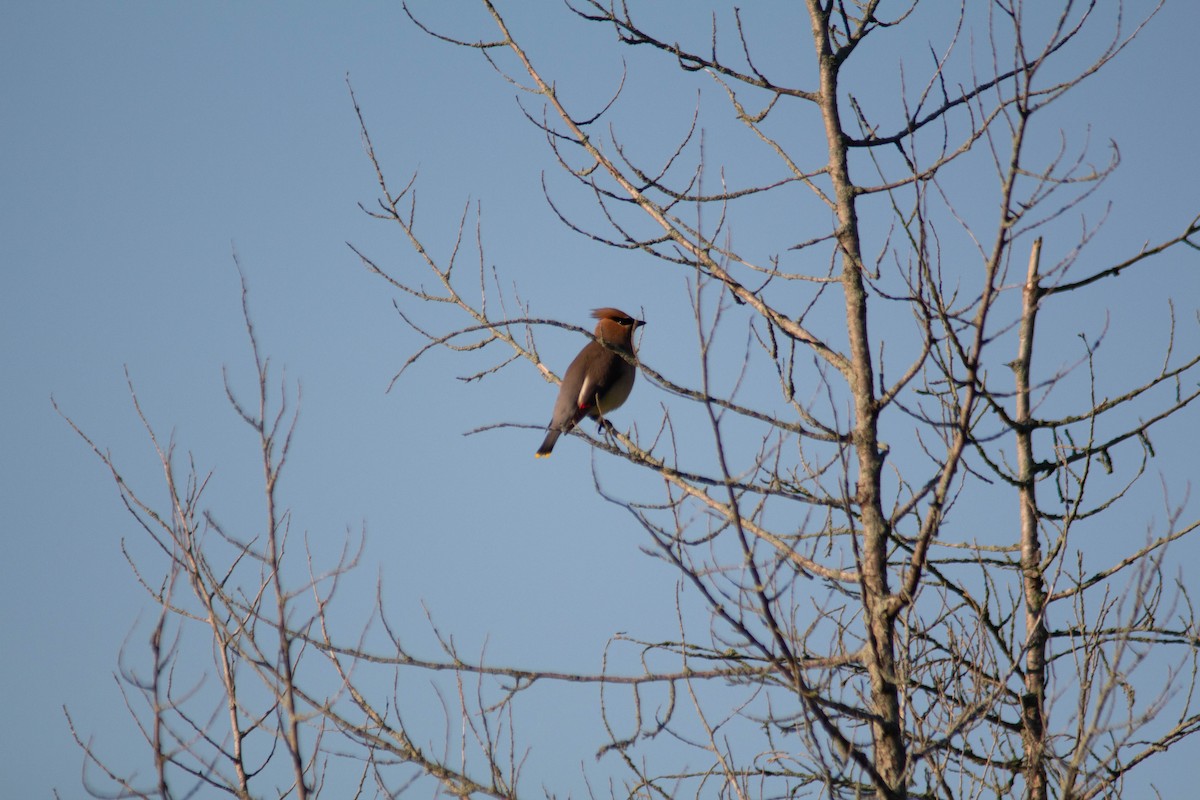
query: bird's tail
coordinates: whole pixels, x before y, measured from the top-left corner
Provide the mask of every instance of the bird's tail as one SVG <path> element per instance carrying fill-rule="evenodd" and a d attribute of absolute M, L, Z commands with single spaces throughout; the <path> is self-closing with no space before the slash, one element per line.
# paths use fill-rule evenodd
<path fill-rule="evenodd" d="M 539 449 L 536 451 L 535 456 L 539 458 L 549 456 L 562 432 L 557 429 L 550 429 L 547 434 Z"/>

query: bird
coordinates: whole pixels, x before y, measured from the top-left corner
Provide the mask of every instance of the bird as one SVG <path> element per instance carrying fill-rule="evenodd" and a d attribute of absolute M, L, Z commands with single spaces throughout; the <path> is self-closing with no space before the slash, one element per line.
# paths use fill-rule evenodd
<path fill-rule="evenodd" d="M 591 316 L 599 321 L 595 329 L 596 339 L 588 343 L 572 361 L 563 378 L 546 436 L 536 453 L 539 458 L 549 456 L 561 434 L 568 432 L 586 416 L 597 420 L 623 404 L 630 394 L 636 375 L 636 367 L 623 356 L 632 358 L 635 354 L 632 337 L 635 330 L 646 323 L 613 307 L 593 309 Z"/>

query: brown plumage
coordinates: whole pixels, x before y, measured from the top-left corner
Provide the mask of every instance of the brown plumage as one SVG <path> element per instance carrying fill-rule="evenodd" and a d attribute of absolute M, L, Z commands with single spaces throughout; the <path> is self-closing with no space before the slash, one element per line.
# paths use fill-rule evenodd
<path fill-rule="evenodd" d="M 561 433 L 569 432 L 585 416 L 597 419 L 622 405 L 630 394 L 636 375 L 636 368 L 620 354 L 634 355 L 633 332 L 646 322 L 633 318 L 616 308 L 599 308 L 591 313 L 599 321 L 595 330 L 596 341 L 589 342 L 574 359 L 564 375 L 546 437 L 536 453 L 537 457 L 548 457 Z"/>

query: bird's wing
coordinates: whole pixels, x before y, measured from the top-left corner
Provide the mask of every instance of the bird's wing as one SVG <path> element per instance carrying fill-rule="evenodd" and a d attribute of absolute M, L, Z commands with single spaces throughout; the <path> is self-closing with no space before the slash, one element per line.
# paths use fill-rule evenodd
<path fill-rule="evenodd" d="M 596 396 L 598 389 L 598 382 L 594 376 L 585 374 L 581 383 L 580 390 L 576 399 L 576 408 L 583 410 L 591 408 L 595 403 Z"/>

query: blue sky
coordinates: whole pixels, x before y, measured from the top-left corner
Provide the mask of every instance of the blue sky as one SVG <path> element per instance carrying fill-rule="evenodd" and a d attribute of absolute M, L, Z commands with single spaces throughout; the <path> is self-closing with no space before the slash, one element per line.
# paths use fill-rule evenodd
<path fill-rule="evenodd" d="M 448 360 L 424 360 L 386 394 L 389 379 L 420 342 L 396 317 L 387 286 L 361 268 L 346 241 L 395 266 L 419 267 L 403 239 L 358 210 L 378 194 L 346 89 L 348 75 L 393 182 L 419 170 L 422 230 L 446 254 L 465 204 L 481 208 L 487 260 L 539 315 L 583 325 L 591 306 L 614 305 L 649 316 L 642 353 L 650 363 L 671 360 L 672 329 L 687 329 L 687 298 L 680 276 L 591 244 L 559 225 L 541 195 L 540 174 L 554 168 L 543 139 L 521 116 L 510 88 L 475 56 L 433 41 L 410 25 L 397 4 L 205 4 L 8 3 L 0 15 L 0 371 L 0 504 L 3 723 L 0 727 L 0 772 L 12 797 L 78 796 L 81 754 L 71 741 L 61 709 L 67 705 L 80 728 L 118 751 L 131 732 L 113 677 L 121 645 L 150 610 L 121 553 L 120 541 L 138 537 L 105 470 L 51 408 L 50 396 L 127 470 L 129 482 L 161 501 L 156 462 L 129 400 L 126 367 L 152 424 L 215 472 L 209 499 L 233 520 L 253 519 L 253 444 L 223 398 L 222 368 L 247 397 L 252 389 L 234 253 L 246 273 L 254 322 L 273 365 L 303 385 L 301 425 L 284 495 L 300 524 L 313 538 L 340 541 L 346 530 L 367 529 L 366 587 L 380 574 L 397 604 L 421 620 L 420 600 L 470 647 L 512 664 L 531 654 L 594 670 L 605 638 L 620 629 L 673 630 L 674 576 L 638 551 L 643 539 L 621 511 L 594 496 L 588 455 L 577 441 L 563 440 L 551 471 L 530 457 L 541 436 L 512 428 L 464 438 L 462 432 L 493 422 L 542 423 L 554 392 L 527 367 L 469 386 L 454 379 L 466 369 Z M 1114 236 L 1137 242 L 1179 228 L 1197 205 L 1195 149 L 1198 6 L 1176 1 L 1105 75 L 1081 90 L 1076 108 L 1097 141 L 1117 139 L 1125 162 L 1105 193 L 1117 199 Z M 533 54 L 584 105 L 602 105 L 622 70 L 609 39 L 549 2 L 513 15 L 517 33 L 533 42 Z M 487 31 L 480 9 L 467 2 L 447 4 L 437 22 L 481 35 Z M 641 384 L 621 417 L 653 424 L 666 397 Z M 688 109 L 695 99 L 664 86 L 631 86 L 631 101 Z M 1174 275 L 1181 318 L 1189 321 L 1200 287 L 1194 262 Z M 581 342 L 551 331 L 539 342 L 545 359 L 562 369 Z M 1113 296 L 1114 317 L 1162 314 Z M 607 468 L 609 488 L 622 489 L 628 476 Z M 611 589 L 638 586 L 635 598 Z"/>

